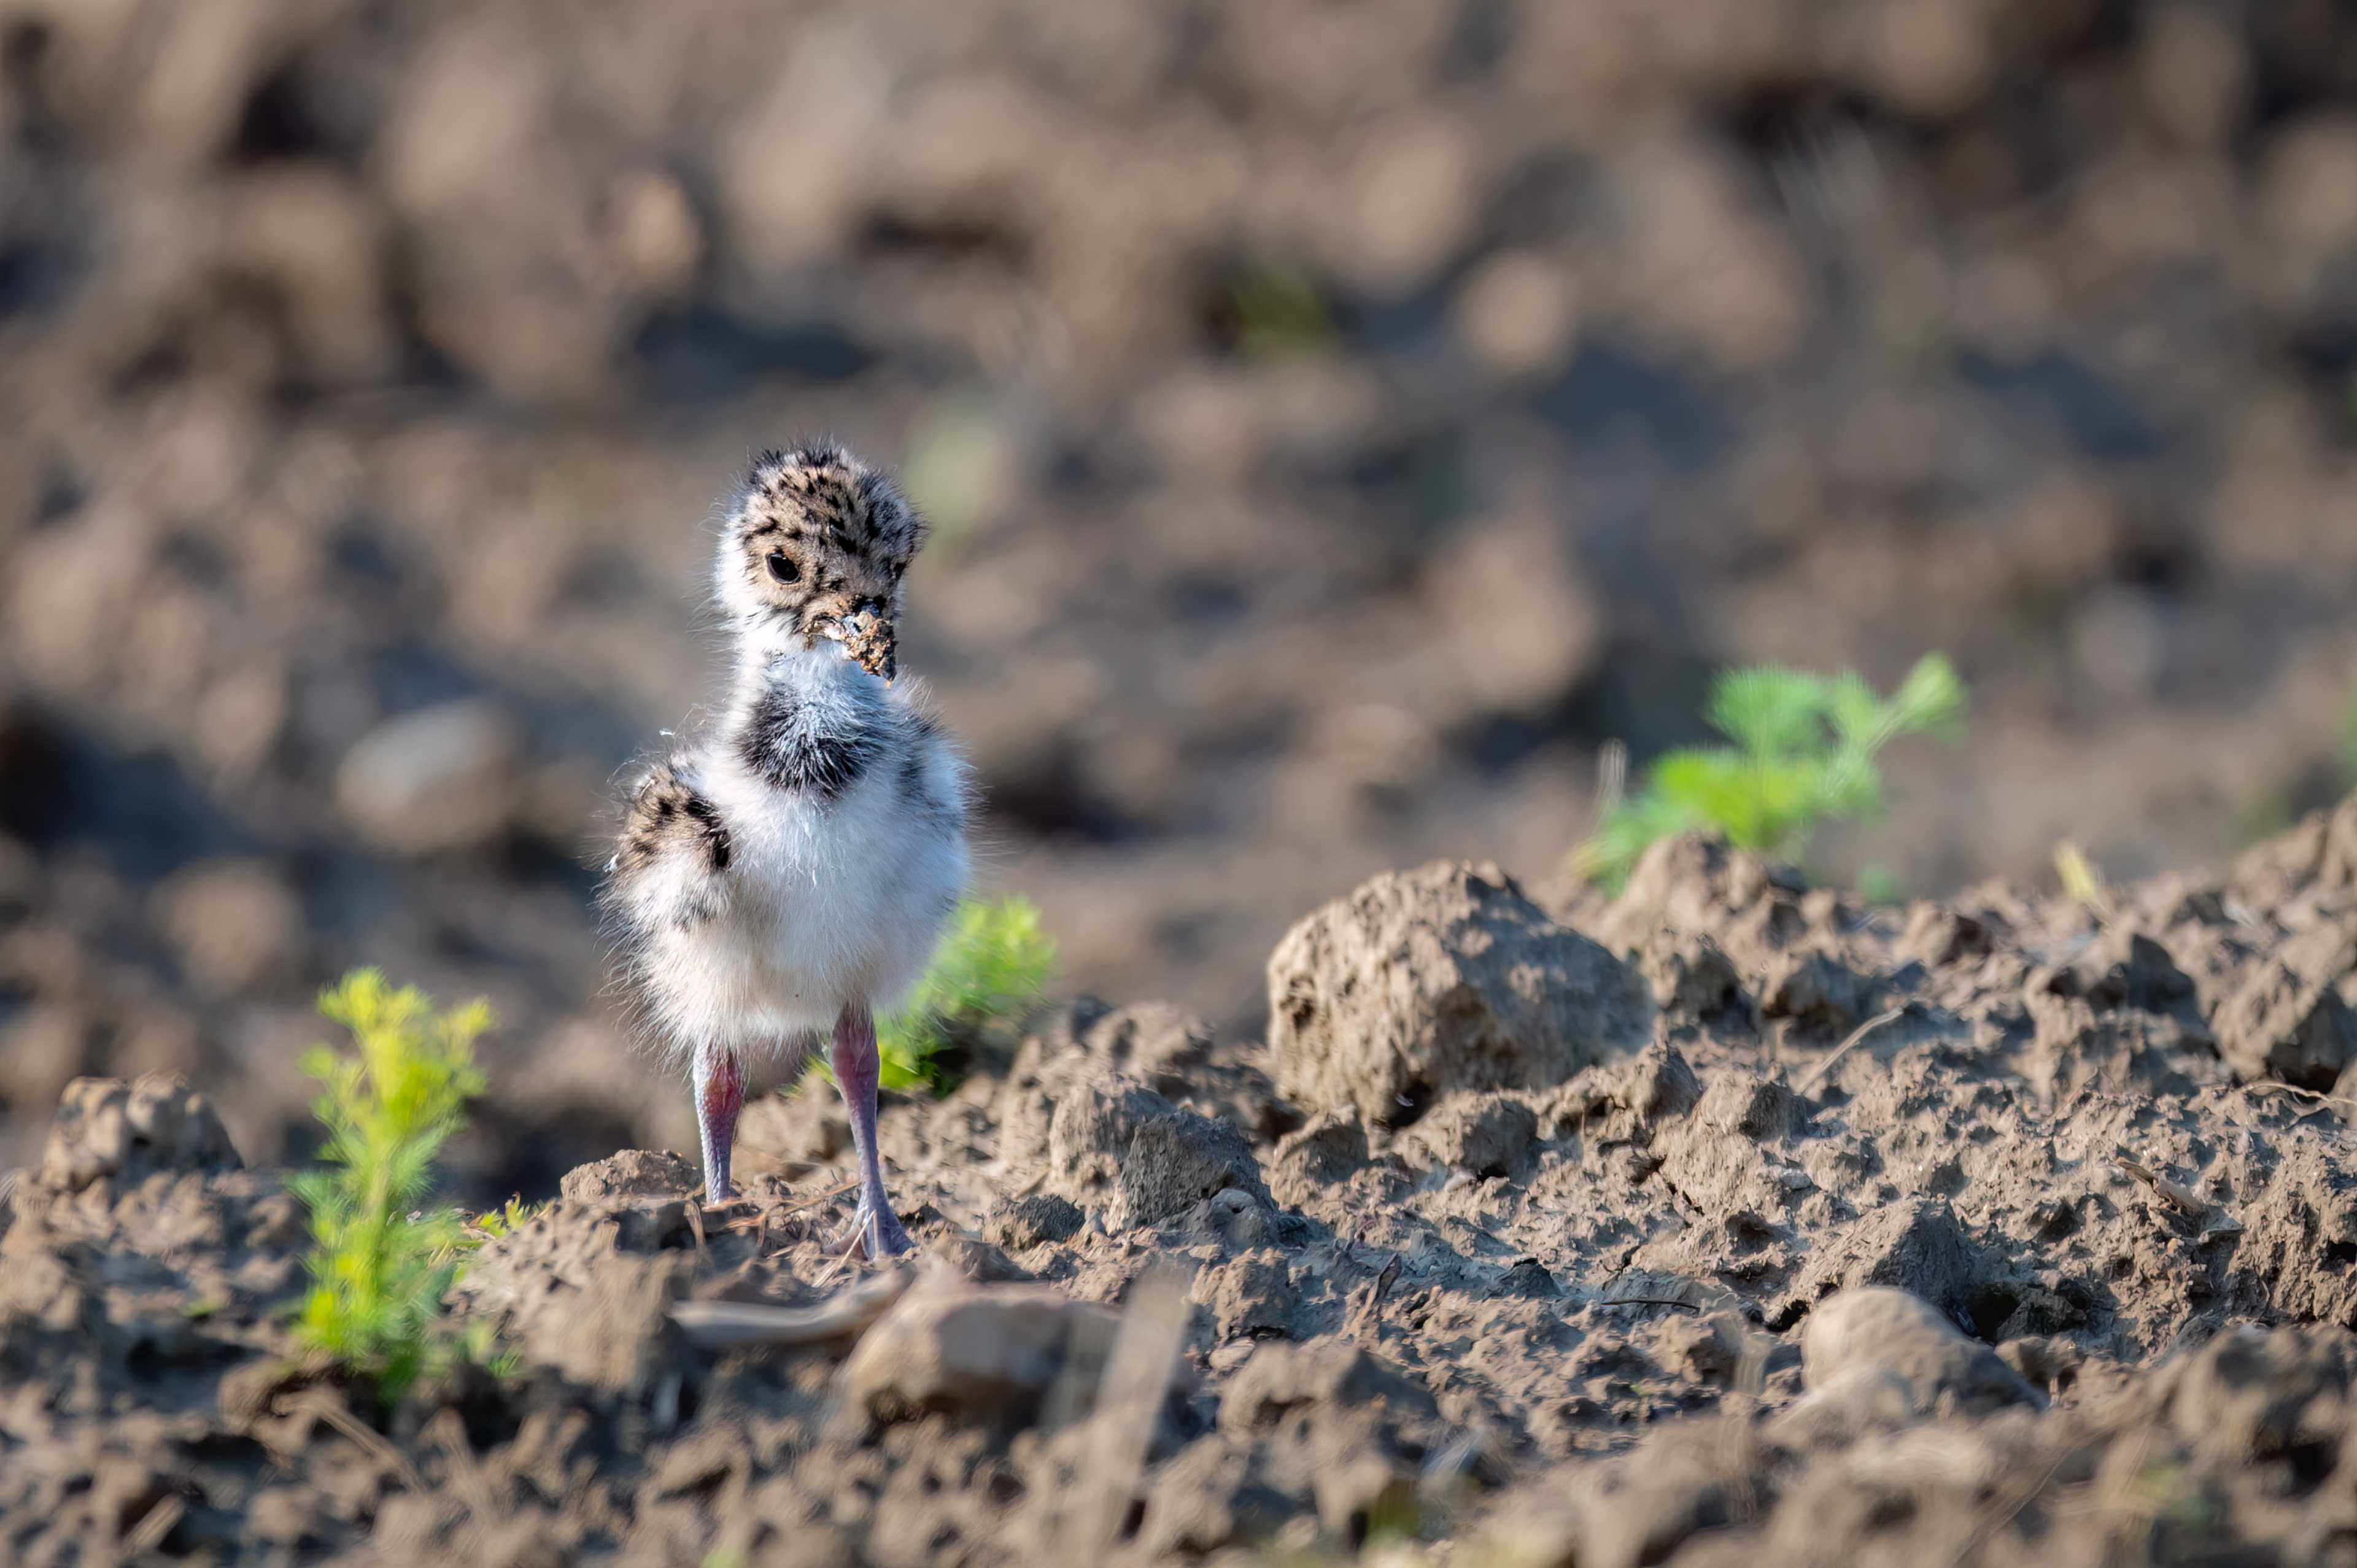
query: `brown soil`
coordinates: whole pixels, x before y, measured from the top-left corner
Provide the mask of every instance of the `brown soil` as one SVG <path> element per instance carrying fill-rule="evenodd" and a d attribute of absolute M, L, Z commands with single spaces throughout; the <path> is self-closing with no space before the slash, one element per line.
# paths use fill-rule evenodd
<path fill-rule="evenodd" d="M 1491 867 L 1444 865 L 1380 882 L 1301 922 L 1271 965 L 1278 1050 L 1226 1045 L 1179 1008 L 1077 1004 L 943 1099 L 889 1103 L 884 1147 L 920 1261 L 878 1271 L 833 1258 L 824 1240 L 849 1213 L 842 1122 L 826 1098 L 769 1100 L 748 1116 L 748 1206 L 707 1212 L 678 1156 L 628 1152 L 574 1171 L 545 1214 L 476 1252 L 451 1303 L 454 1321 L 490 1326 L 512 1361 L 435 1375 L 388 1409 L 363 1385 L 293 1354 L 283 1315 L 301 1283 L 302 1214 L 273 1172 L 238 1168 L 210 1104 L 174 1079 L 73 1086 L 41 1166 L 16 1178 L 0 1253 L 0 1555 L 28 1563 L 176 1561 L 952 1564 L 1389 1553 L 1388 1561 L 1494 1564 L 2345 1563 L 2357 1537 L 2357 1195 L 2342 1076 L 2357 1052 L 2348 998 L 2357 932 L 2357 798 L 2247 856 L 2226 878 L 2118 887 L 2099 911 L 1988 888 L 1904 913 L 1867 910 L 1713 844 L 1663 845 L 1617 902 L 1582 895 L 1544 917 Z M 1424 1068 L 1436 1032 L 1486 1053 L 1488 1079 L 1361 1106 L 1318 1009 L 1379 983 L 1404 999 L 1371 1071 Z M 1652 1008 L 1651 1029 L 1578 1067 L 1514 987 L 1575 961 L 1606 1009 Z M 1627 957 L 1633 998 L 1604 977 Z"/>
<path fill-rule="evenodd" d="M 0 1162 L 30 1160 L 67 1080 L 173 1068 L 208 1084 L 250 1158 L 303 1156 L 311 996 L 364 961 L 452 999 L 490 993 L 506 1026 L 485 1045 L 503 1088 L 452 1169 L 473 1199 L 550 1196 L 565 1170 L 615 1147 L 685 1142 L 687 1098 L 632 1055 L 608 1012 L 588 897 L 611 774 L 708 695 L 702 520 L 754 448 L 823 431 L 922 478 L 942 530 L 912 581 L 905 665 L 931 686 L 986 783 L 993 874 L 1039 901 L 1078 988 L 1178 1002 L 1238 1036 L 1261 1028 L 1260 968 L 1291 916 L 1394 865 L 1487 855 L 1535 881 L 1591 823 L 1598 747 L 1621 737 L 1638 762 L 1693 740 L 1712 667 L 1772 658 L 1893 682 L 1929 648 L 1953 654 L 1976 697 L 1970 747 L 1895 747 L 1891 820 L 1819 843 L 1828 880 L 1880 862 L 1921 895 L 2042 870 L 2065 835 L 2124 876 L 2217 857 L 2337 795 L 2357 575 L 2349 385 L 2357 360 L 2357 24 L 2324 0 L 1691 0 L 1694 10 L 1622 0 L 0 0 Z"/>

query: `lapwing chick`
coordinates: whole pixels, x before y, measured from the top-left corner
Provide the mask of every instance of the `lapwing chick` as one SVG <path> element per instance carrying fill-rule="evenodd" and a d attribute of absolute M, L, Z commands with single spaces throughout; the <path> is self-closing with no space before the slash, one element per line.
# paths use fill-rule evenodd
<path fill-rule="evenodd" d="M 632 793 L 601 897 L 642 1017 L 690 1072 L 699 1120 L 707 1202 L 732 1200 L 730 1154 L 752 1058 L 807 1049 L 831 1032 L 831 1067 L 849 1115 L 861 1186 L 856 1216 L 843 1247 L 879 1259 L 911 1244 L 887 1198 L 875 1127 L 879 1060 L 875 1018 L 909 993 L 967 882 L 968 771 L 939 724 L 894 676 L 904 574 L 924 538 L 924 523 L 887 478 L 835 446 L 818 445 L 758 457 L 720 531 L 714 587 L 734 656 L 730 690 L 706 736 L 654 762 Z"/>

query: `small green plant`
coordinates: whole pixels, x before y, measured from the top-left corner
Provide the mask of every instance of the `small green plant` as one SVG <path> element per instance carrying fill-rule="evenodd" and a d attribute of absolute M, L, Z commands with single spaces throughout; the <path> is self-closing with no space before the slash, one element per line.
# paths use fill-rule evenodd
<path fill-rule="evenodd" d="M 1948 660 L 1936 653 L 1922 658 L 1891 698 L 1882 699 L 1853 671 L 1830 677 L 1769 665 L 1724 672 L 1715 681 L 1706 717 L 1736 745 L 1677 751 L 1657 761 L 1642 794 L 1609 805 L 1595 834 L 1573 852 L 1572 869 L 1617 891 L 1652 843 L 1692 830 L 1717 831 L 1739 847 L 1787 861 L 1799 859 L 1820 823 L 1830 818 L 1871 821 L 1884 806 L 1884 783 L 1875 757 L 1888 742 L 1910 733 L 1961 739 L 1967 695 Z"/>
<path fill-rule="evenodd" d="M 470 1250 L 485 1242 L 511 1235 L 528 1226 L 549 1208 L 549 1201 L 527 1204 L 517 1195 L 513 1195 L 501 1208 L 484 1211 L 465 1224 L 461 1245 Z"/>
<path fill-rule="evenodd" d="M 1003 1022 L 1017 1022 L 1038 1003 L 1057 959 L 1056 943 L 1042 929 L 1038 908 L 1018 896 L 991 903 L 968 897 L 956 909 L 926 972 L 907 1004 L 877 1024 L 882 1085 L 895 1090 L 940 1085 L 934 1057 L 953 1036 Z"/>
<path fill-rule="evenodd" d="M 381 1397 L 390 1403 L 429 1366 L 438 1352 L 433 1326 L 467 1241 L 456 1210 L 414 1211 L 430 1187 L 432 1162 L 447 1139 L 464 1124 L 464 1106 L 487 1085 L 472 1058 L 473 1040 L 494 1022 L 489 1005 L 480 999 L 436 1017 L 431 999 L 414 987 L 391 988 L 379 970 L 363 968 L 321 995 L 320 1012 L 350 1032 L 357 1053 L 344 1056 L 322 1044 L 306 1054 L 300 1065 L 326 1086 L 314 1109 L 329 1131 L 325 1169 L 293 1176 L 288 1185 L 309 1206 L 314 1245 L 308 1262 L 311 1283 L 295 1325 L 299 1341 L 375 1380 Z"/>
<path fill-rule="evenodd" d="M 1266 362 L 1311 353 L 1328 345 L 1335 332 L 1327 306 L 1312 279 L 1297 266 L 1273 259 L 1250 264 L 1234 278 L 1216 312 L 1236 349 L 1247 358 Z"/>
<path fill-rule="evenodd" d="M 2100 918 L 2108 918 L 2113 911 L 2107 883 L 2100 866 L 2074 841 L 2063 840 L 2055 844 L 2052 858 L 2064 895 Z"/>

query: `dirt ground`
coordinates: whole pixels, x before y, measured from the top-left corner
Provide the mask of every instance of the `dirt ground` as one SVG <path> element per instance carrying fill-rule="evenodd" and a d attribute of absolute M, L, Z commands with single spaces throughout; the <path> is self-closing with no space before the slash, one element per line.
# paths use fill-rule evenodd
<path fill-rule="evenodd" d="M 68 1079 L 176 1069 L 208 1085 L 249 1157 L 301 1158 L 312 995 L 360 962 L 501 1011 L 488 1049 L 505 1089 L 452 1167 L 472 1200 L 553 1195 L 564 1171 L 616 1147 L 684 1142 L 688 1101 L 633 1055 L 609 1011 L 588 899 L 613 773 L 709 694 L 713 651 L 697 630 L 705 516 L 756 447 L 824 431 L 899 468 L 936 515 L 902 642 L 985 780 L 990 879 L 1040 902 L 1075 990 L 1173 1000 L 1240 1038 L 1261 1030 L 1260 968 L 1290 918 L 1395 865 L 1491 856 L 1537 886 L 1592 822 L 1598 748 L 1619 736 L 1639 762 L 1692 739 L 1712 668 L 1771 658 L 1892 682 L 1930 649 L 1952 654 L 1976 697 L 1970 746 L 1896 747 L 1889 822 L 1824 837 L 1813 872 L 1846 885 L 1875 862 L 1920 896 L 2042 869 L 2065 835 L 2122 876 L 2211 863 L 2345 789 L 2341 718 L 2357 654 L 2349 379 L 2357 363 L 2357 48 L 2349 16 L 2320 0 L 0 0 L 0 1160 L 31 1162 Z"/>
<path fill-rule="evenodd" d="M 896 1200 L 921 1247 L 914 1262 L 875 1269 L 826 1250 L 850 1207 L 845 1127 L 830 1097 L 770 1098 L 748 1113 L 748 1203 L 707 1211 L 677 1155 L 626 1151 L 574 1170 L 545 1213 L 474 1253 L 451 1305 L 512 1359 L 435 1375 L 393 1405 L 291 1351 L 282 1315 L 301 1284 L 302 1215 L 274 1170 L 241 1167 L 210 1101 L 177 1078 L 73 1085 L 39 1166 L 15 1175 L 0 1262 L 0 1553 L 19 1563 L 307 1563 L 893 1564 L 1322 1561 L 1631 1568 L 1640 1563 L 2348 1563 L 2357 1551 L 2357 1187 L 2348 1113 L 2357 1073 L 2357 797 L 2247 854 L 2227 875 L 2114 886 L 2096 908 L 1985 887 L 1902 911 L 1875 909 L 1698 840 L 1661 845 L 1615 902 L 1587 892 L 1544 909 L 1491 865 L 1446 862 L 1382 876 L 1299 921 L 1269 962 L 1269 1045 L 1232 1043 L 1173 1004 L 1073 1003 L 941 1099 L 893 1099 L 881 1134 Z"/>

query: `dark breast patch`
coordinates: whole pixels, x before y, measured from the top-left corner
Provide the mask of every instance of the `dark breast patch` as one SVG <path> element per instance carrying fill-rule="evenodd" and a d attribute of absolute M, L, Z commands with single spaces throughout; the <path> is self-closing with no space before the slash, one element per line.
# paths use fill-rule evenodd
<path fill-rule="evenodd" d="M 822 801 L 832 803 L 866 774 L 884 749 L 876 714 L 857 711 L 820 715 L 798 700 L 792 691 L 773 687 L 761 697 L 738 737 L 739 755 L 746 765 L 772 788 L 813 795 Z"/>

